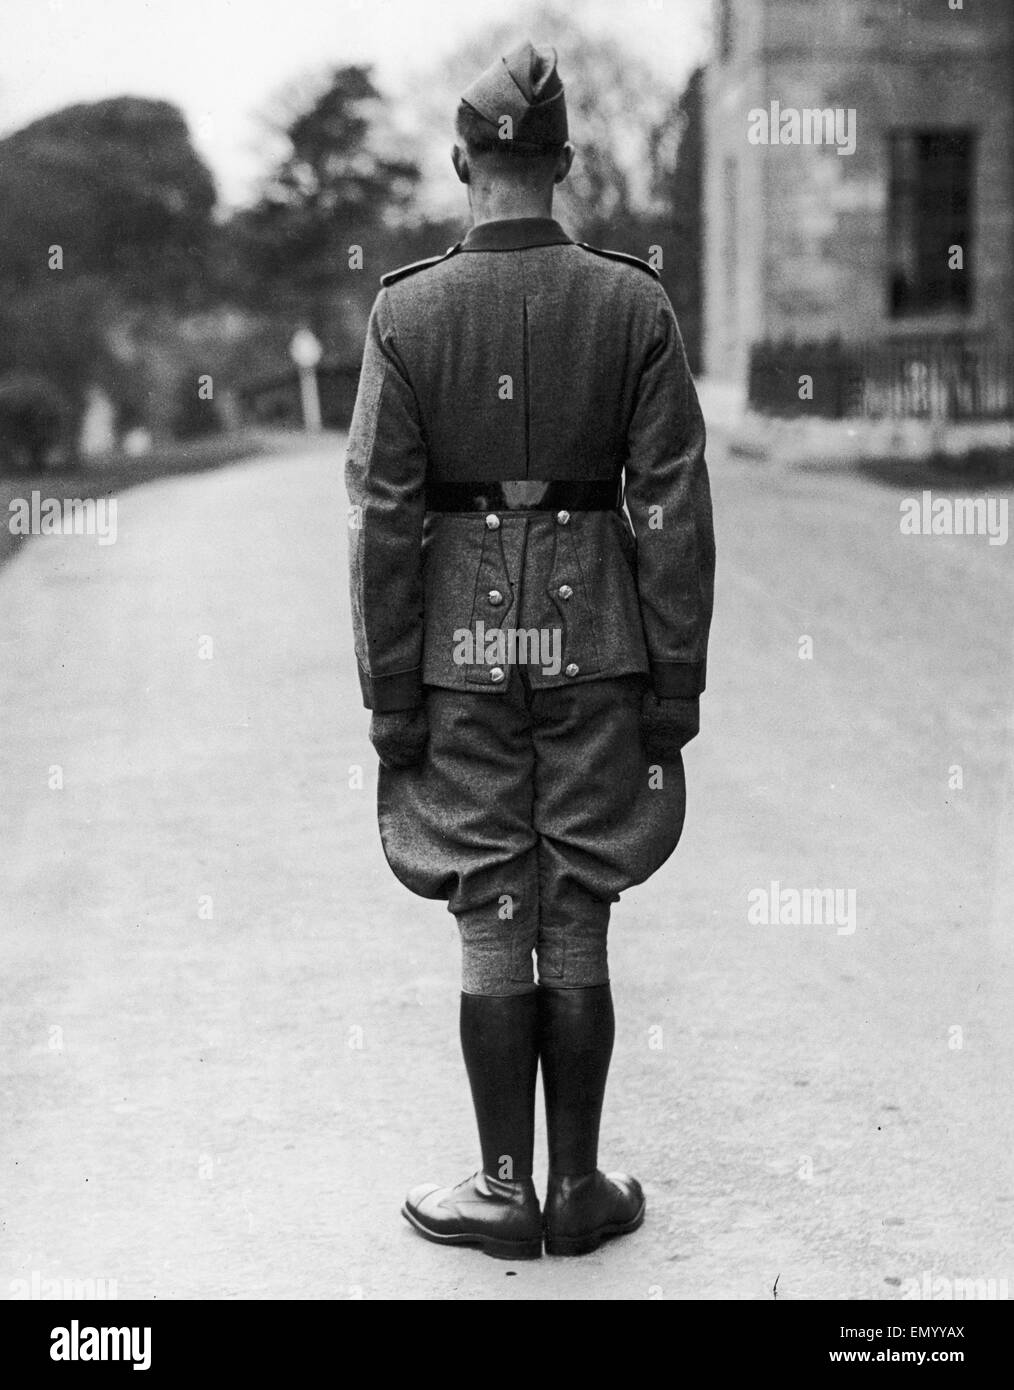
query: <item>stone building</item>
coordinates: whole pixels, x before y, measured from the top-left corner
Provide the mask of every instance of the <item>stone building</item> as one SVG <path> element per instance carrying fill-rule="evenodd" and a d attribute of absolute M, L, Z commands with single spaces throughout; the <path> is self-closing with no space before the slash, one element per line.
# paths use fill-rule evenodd
<path fill-rule="evenodd" d="M 793 397 L 807 359 L 817 364 L 815 407 L 826 413 L 947 413 L 966 416 L 1011 414 L 1010 369 L 1014 299 L 1014 5 L 1012 0 L 715 0 L 714 45 L 705 88 L 705 293 L 704 366 L 708 376 L 745 388 L 752 375 L 754 403 L 764 406 L 766 395 Z"/>

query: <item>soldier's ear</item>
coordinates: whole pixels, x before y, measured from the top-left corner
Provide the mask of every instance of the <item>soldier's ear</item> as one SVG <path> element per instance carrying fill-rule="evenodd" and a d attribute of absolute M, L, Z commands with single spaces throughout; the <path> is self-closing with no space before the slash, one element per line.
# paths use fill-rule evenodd
<path fill-rule="evenodd" d="M 554 174 L 554 183 L 562 183 L 569 174 L 575 154 L 575 147 L 568 141 L 563 147 L 557 159 Z"/>
<path fill-rule="evenodd" d="M 455 171 L 460 182 L 466 185 L 470 183 L 470 170 L 467 153 L 457 142 L 452 148 L 451 156 Z"/>

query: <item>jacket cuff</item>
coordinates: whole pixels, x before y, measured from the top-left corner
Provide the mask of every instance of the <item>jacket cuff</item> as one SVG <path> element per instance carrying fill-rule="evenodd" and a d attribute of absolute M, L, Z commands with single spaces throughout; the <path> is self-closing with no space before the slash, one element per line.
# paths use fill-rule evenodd
<path fill-rule="evenodd" d="M 695 699 L 705 690 L 706 672 L 706 662 L 689 663 L 661 661 L 649 663 L 652 685 L 655 695 L 660 699 Z"/>
<path fill-rule="evenodd" d="M 394 712 L 414 709 L 422 703 L 421 667 L 417 667 L 383 676 L 371 676 L 357 663 L 362 696 L 365 707 L 378 713 Z"/>

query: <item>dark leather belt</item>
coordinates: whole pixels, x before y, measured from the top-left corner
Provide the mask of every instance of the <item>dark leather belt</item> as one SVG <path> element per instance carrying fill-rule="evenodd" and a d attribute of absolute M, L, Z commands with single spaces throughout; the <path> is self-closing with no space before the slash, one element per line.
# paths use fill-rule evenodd
<path fill-rule="evenodd" d="M 569 511 L 616 510 L 622 503 L 622 481 L 618 478 L 609 480 L 579 481 L 515 480 L 496 482 L 475 481 L 455 482 L 429 482 L 426 489 L 426 506 L 429 511 L 450 512 Z"/>

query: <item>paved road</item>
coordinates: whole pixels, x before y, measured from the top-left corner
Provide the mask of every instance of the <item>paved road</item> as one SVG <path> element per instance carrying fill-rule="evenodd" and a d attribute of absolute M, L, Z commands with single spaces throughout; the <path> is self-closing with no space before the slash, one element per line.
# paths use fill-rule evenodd
<path fill-rule="evenodd" d="M 900 1298 L 921 1279 L 1009 1278 L 1014 1196 L 1010 1018 L 1014 908 L 1012 728 L 1014 573 L 1009 550 L 975 538 L 901 536 L 897 494 L 848 478 L 786 472 L 713 455 L 721 582 L 703 735 L 688 752 L 689 824 L 676 858 L 616 911 L 612 955 L 620 1028 L 604 1130 L 606 1159 L 643 1177 L 651 1210 L 643 1232 L 583 1260 L 513 1266 L 421 1242 L 397 1215 L 407 1185 L 471 1172 L 476 1147 L 456 1039 L 457 945 L 443 907 L 410 898 L 386 870 L 374 824 L 375 772 L 350 657 L 340 439 L 316 450 L 152 485 L 121 497 L 116 545 L 71 536 L 34 540 L 0 574 L 0 726 L 6 772 L 2 805 L 3 1180 L 0 1297 L 50 1279 L 116 1280 L 119 1297 L 768 1299 L 777 1278 L 780 1298 Z M 856 929 L 750 922 L 749 894 L 775 880 L 784 888 L 855 889 Z"/>

